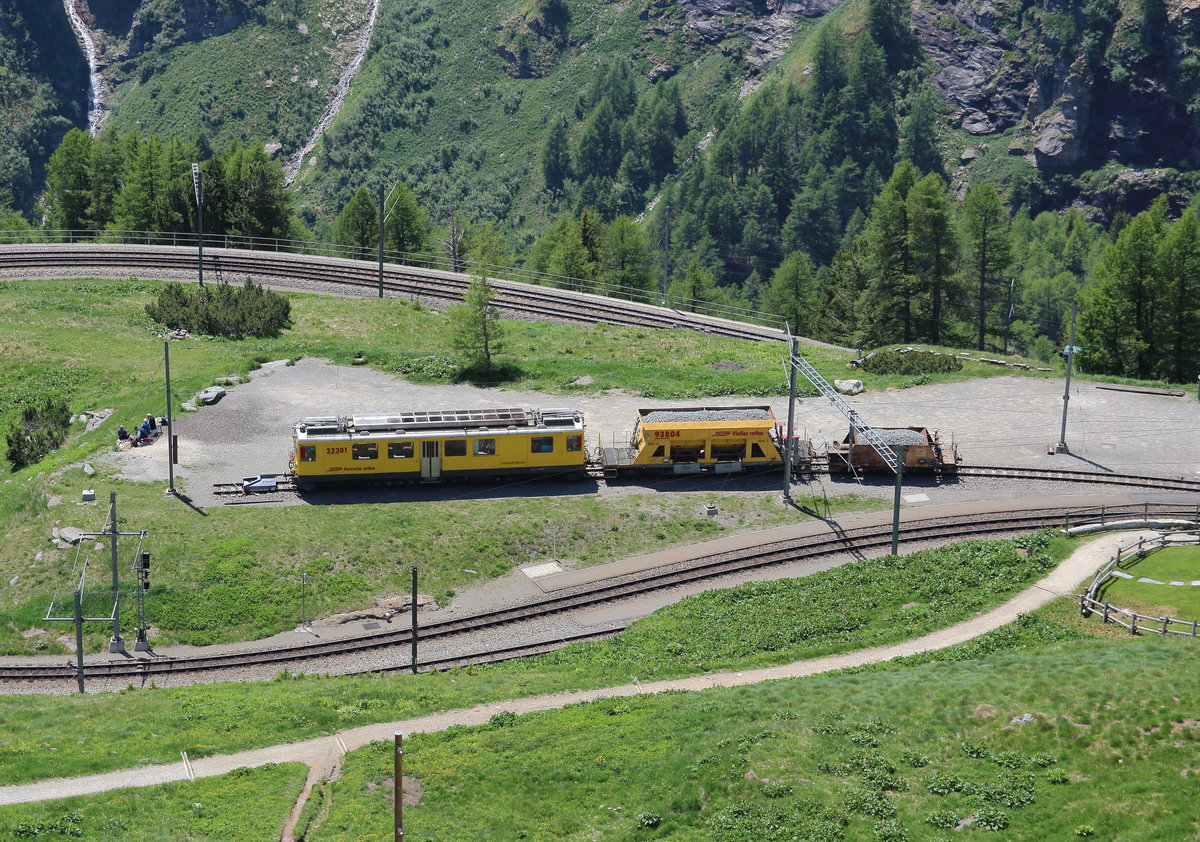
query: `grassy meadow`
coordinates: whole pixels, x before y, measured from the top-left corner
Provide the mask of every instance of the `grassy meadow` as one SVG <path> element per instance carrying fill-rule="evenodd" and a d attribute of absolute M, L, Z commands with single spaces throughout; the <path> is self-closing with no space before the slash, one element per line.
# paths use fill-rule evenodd
<path fill-rule="evenodd" d="M 636 623 L 621 635 L 605 641 L 573 645 L 536 658 L 432 674 L 334 678 L 282 674 L 275 682 L 220 684 L 174 689 L 154 688 L 90 696 L 2 697 L 0 706 L 0 780 L 16 783 L 69 774 L 86 774 L 148 763 L 172 762 L 183 751 L 198 757 L 307 738 L 355 726 L 536 694 L 771 665 L 901 641 L 986 612 L 1037 579 L 1071 550 L 1072 542 L 1042 534 L 1012 541 L 975 542 L 898 557 L 863 561 L 797 579 L 753 584 L 689 597 Z M 1080 626 L 1054 616 L 1048 622 L 994 634 L 987 642 L 964 649 L 972 656 L 1083 635 L 1100 623 Z M 157 723 L 153 731 L 129 726 L 138 720 Z M 908 658 L 910 665 L 948 654 Z"/>
<path fill-rule="evenodd" d="M 1115 577 L 1104 587 L 1100 599 L 1117 606 L 1151 616 L 1167 616 L 1182 620 L 1200 619 L 1200 586 L 1192 586 L 1193 581 L 1200 581 L 1200 547 L 1180 546 L 1156 550 L 1124 570 L 1136 578 L 1128 580 Z M 1165 584 L 1158 585 L 1136 581 L 1140 578 L 1150 578 L 1161 582 L 1182 581 L 1188 584 L 1181 586 Z"/>

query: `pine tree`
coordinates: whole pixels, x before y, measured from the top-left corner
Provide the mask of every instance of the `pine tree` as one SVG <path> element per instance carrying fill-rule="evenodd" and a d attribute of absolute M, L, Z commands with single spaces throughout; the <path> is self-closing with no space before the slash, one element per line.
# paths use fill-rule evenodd
<path fill-rule="evenodd" d="M 578 220 L 572 218 L 558 233 L 557 241 L 549 255 L 546 271 L 560 279 L 555 282 L 564 287 L 579 288 L 577 284 L 567 279 L 578 279 L 593 280 L 596 266 L 584 242 Z"/>
<path fill-rule="evenodd" d="M 387 248 L 408 255 L 420 255 L 429 253 L 431 248 L 428 213 L 418 205 L 415 194 L 402 182 L 397 182 L 390 204 L 385 210 L 385 240 Z"/>
<path fill-rule="evenodd" d="M 566 119 L 560 118 L 551 123 L 541 149 L 541 164 L 544 182 L 547 189 L 553 193 L 561 191 L 566 181 L 571 175 L 571 165 L 567 134 Z"/>
<path fill-rule="evenodd" d="M 90 199 L 87 213 L 89 227 L 100 230 L 107 228 L 113 219 L 116 197 L 120 190 L 122 174 L 124 170 L 127 144 L 113 129 L 107 129 L 95 137 L 92 144 L 90 192 Z"/>
<path fill-rule="evenodd" d="M 119 230 L 135 232 L 152 232 L 162 230 L 162 223 L 166 216 L 167 185 L 163 163 L 163 152 L 161 142 L 157 135 L 151 135 L 143 140 L 132 138 L 129 146 L 130 152 L 122 176 L 121 188 L 115 199 L 113 226 Z"/>
<path fill-rule="evenodd" d="M 1008 215 L 995 189 L 991 184 L 981 183 L 971 188 L 964 199 L 962 207 L 962 219 L 966 242 L 968 275 L 976 282 L 978 290 L 977 307 L 978 350 L 985 351 L 986 319 L 989 305 L 988 288 L 998 284 L 1011 259 L 1008 236 Z"/>
<path fill-rule="evenodd" d="M 47 186 L 45 200 L 48 207 L 47 226 L 53 229 L 76 230 L 90 228 L 88 210 L 91 200 L 92 138 L 87 132 L 74 128 L 67 132 L 59 146 L 49 159 L 46 171 Z"/>
<path fill-rule="evenodd" d="M 804 252 L 793 252 L 782 262 L 773 275 L 769 286 L 763 294 L 760 306 L 765 310 L 781 316 L 787 320 L 791 331 L 794 335 L 809 335 L 814 327 L 822 318 L 819 308 L 819 297 L 815 282 L 814 268 L 811 259 Z"/>
<path fill-rule="evenodd" d="M 600 245 L 599 278 L 605 283 L 619 288 L 620 292 L 627 295 L 646 292 L 651 285 L 649 245 L 644 231 L 629 217 L 619 216 L 605 228 Z"/>
<path fill-rule="evenodd" d="M 942 161 L 936 145 L 936 121 L 941 102 L 931 88 L 925 85 L 911 101 L 909 112 L 902 125 L 899 154 L 901 158 L 912 161 L 922 172 L 942 172 Z"/>
<path fill-rule="evenodd" d="M 1195 211 L 1189 208 L 1167 231 L 1158 253 L 1158 271 L 1161 278 L 1163 302 L 1163 323 L 1160 340 L 1162 361 L 1158 376 L 1177 383 L 1194 382 L 1200 371 L 1200 345 L 1196 342 L 1200 334 L 1200 225 Z"/>
<path fill-rule="evenodd" d="M 490 221 L 473 232 L 470 256 L 471 280 L 465 293 L 463 303 L 447 309 L 452 346 L 457 350 L 470 356 L 475 366 L 483 364 L 486 374 L 491 375 L 494 369 L 494 358 L 503 348 L 504 332 L 499 312 L 493 303 L 496 292 L 488 277 L 489 269 L 502 260 L 505 252 L 503 240 Z"/>
<path fill-rule="evenodd" d="M 937 173 L 930 173 L 913 185 L 906 198 L 909 224 L 909 244 L 917 290 L 928 298 L 930 315 L 927 334 L 933 344 L 942 344 L 943 302 L 948 295 L 958 253 L 958 243 L 946 182 Z"/>
<path fill-rule="evenodd" d="M 865 263 L 868 282 L 859 305 L 859 342 L 867 348 L 900 338 L 907 343 L 913 339 L 912 260 L 910 249 L 907 196 L 920 175 L 911 162 L 903 161 L 896 169 L 875 201 L 864 236 L 866 243 Z"/>
<path fill-rule="evenodd" d="M 359 187 L 333 222 L 330 235 L 333 242 L 347 247 L 345 254 L 349 257 L 360 257 L 362 250 L 371 250 L 377 246 L 378 230 L 378 215 L 376 203 L 365 187 Z"/>

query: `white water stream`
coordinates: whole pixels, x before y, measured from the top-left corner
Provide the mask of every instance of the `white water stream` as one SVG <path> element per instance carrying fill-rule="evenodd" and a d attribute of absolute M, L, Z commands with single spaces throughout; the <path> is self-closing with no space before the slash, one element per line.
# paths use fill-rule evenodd
<path fill-rule="evenodd" d="M 63 4 L 73 30 L 87 60 L 89 71 L 89 82 L 87 96 L 87 120 L 89 133 L 94 136 L 100 129 L 107 115 L 99 99 L 103 81 L 97 69 L 97 51 L 89 30 L 76 10 L 76 2 L 83 3 L 86 10 L 86 0 L 63 0 Z"/>
<path fill-rule="evenodd" d="M 290 185 L 298 175 L 305 157 L 311 153 L 340 110 L 351 85 L 359 72 L 369 45 L 381 0 L 371 0 L 371 8 L 367 21 L 356 37 L 356 47 L 353 55 L 334 87 L 332 96 L 323 114 L 304 145 L 288 157 L 284 165 L 285 183 Z"/>

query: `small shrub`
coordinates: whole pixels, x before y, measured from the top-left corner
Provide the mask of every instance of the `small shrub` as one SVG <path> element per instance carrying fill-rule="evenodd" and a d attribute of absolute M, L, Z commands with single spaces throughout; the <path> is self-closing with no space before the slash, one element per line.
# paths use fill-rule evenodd
<path fill-rule="evenodd" d="M 926 766 L 930 763 L 928 756 L 909 750 L 905 750 L 901 756 L 903 763 L 912 768 L 921 768 Z"/>
<path fill-rule="evenodd" d="M 891 374 L 922 375 L 957 372 L 962 369 L 962 361 L 955 357 L 928 351 L 915 350 L 902 352 L 898 351 L 884 350 L 875 353 L 863 361 L 862 368 L 869 373 L 883 375 Z"/>
<path fill-rule="evenodd" d="M 985 806 L 979 809 L 975 816 L 975 825 L 984 829 L 994 831 L 1001 831 L 1006 829 L 1009 824 L 1008 816 L 1003 812 L 993 807 Z"/>
<path fill-rule="evenodd" d="M 968 740 L 960 743 L 960 747 L 967 756 L 972 758 L 979 759 L 988 757 L 989 753 L 988 749 L 981 742 Z"/>
<path fill-rule="evenodd" d="M 647 812 L 643 813 L 639 813 L 636 818 L 637 826 L 641 828 L 652 829 L 658 828 L 662 821 L 662 816 L 656 813 Z"/>
<path fill-rule="evenodd" d="M 156 322 L 172 329 L 184 329 L 191 333 L 236 338 L 274 335 L 290 324 L 290 302 L 285 296 L 266 289 L 247 278 L 244 286 L 235 287 L 223 282 L 218 285 L 192 289 L 179 284 L 168 284 L 154 302 L 145 306 L 147 315 Z"/>
<path fill-rule="evenodd" d="M 1012 751 L 998 753 L 993 755 L 992 759 L 996 764 L 1009 769 L 1019 769 L 1025 765 L 1026 759 L 1021 753 Z"/>
<path fill-rule="evenodd" d="M 934 827 L 942 829 L 951 829 L 957 826 L 960 820 L 959 816 L 955 812 L 948 810 L 939 810 L 932 812 L 925 817 L 925 822 Z"/>
<path fill-rule="evenodd" d="M 36 463 L 60 446 L 65 440 L 69 430 L 70 412 L 65 402 L 48 400 L 23 408 L 22 420 L 11 427 L 7 435 L 7 456 L 14 471 Z"/>
<path fill-rule="evenodd" d="M 493 728 L 507 728 L 512 727 L 516 724 L 517 718 L 517 713 L 510 711 L 505 711 L 492 716 L 489 720 L 488 725 Z"/>
<path fill-rule="evenodd" d="M 1074 834 L 1079 837 L 1089 837 L 1095 835 L 1095 828 L 1089 825 L 1081 825 L 1075 828 Z"/>
<path fill-rule="evenodd" d="M 1061 770 L 1056 770 L 1047 774 L 1046 779 L 1050 784 L 1059 785 L 1064 785 L 1070 782 L 1069 774 Z"/>
<path fill-rule="evenodd" d="M 1031 762 L 1042 768 L 1046 768 L 1053 765 L 1057 762 L 1057 759 L 1051 755 L 1044 753 L 1035 753 L 1030 758 Z"/>
<path fill-rule="evenodd" d="M 874 838 L 880 842 L 907 842 L 908 838 L 907 833 L 902 824 L 893 819 L 887 819 L 873 823 L 873 828 Z"/>
<path fill-rule="evenodd" d="M 852 793 L 846 797 L 845 806 L 848 811 L 866 815 L 881 819 L 893 818 L 896 814 L 896 809 L 893 803 L 884 795 L 878 792 L 865 792 L 861 791 Z"/>
<path fill-rule="evenodd" d="M 938 795 L 947 795 L 953 792 L 961 792 L 964 788 L 964 783 L 958 778 L 952 775 L 945 773 L 935 773 L 925 783 L 926 788 L 931 794 Z"/>
<path fill-rule="evenodd" d="M 768 798 L 780 798 L 790 796 L 793 792 L 793 786 L 772 782 L 764 785 L 762 789 L 763 795 Z"/>

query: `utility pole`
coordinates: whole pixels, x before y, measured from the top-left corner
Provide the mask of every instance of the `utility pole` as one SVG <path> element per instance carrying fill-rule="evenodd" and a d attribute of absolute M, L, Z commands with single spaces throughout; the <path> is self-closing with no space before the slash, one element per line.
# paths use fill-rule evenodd
<path fill-rule="evenodd" d="M 74 612 L 76 647 L 76 669 L 79 694 L 85 694 L 84 654 L 83 635 L 83 623 L 82 602 L 86 571 L 86 563 L 74 595 Z"/>
<path fill-rule="evenodd" d="M 177 493 L 173 482 L 174 466 L 176 455 L 177 442 L 173 427 L 171 393 L 169 350 L 169 340 L 164 340 L 164 361 L 166 392 L 166 427 L 169 483 L 167 493 L 173 495 Z"/>
<path fill-rule="evenodd" d="M 203 242 L 204 238 L 203 217 L 202 178 L 198 163 L 192 163 L 192 172 L 197 209 L 198 243 L 198 262 L 199 286 L 204 287 L 203 270 Z"/>
<path fill-rule="evenodd" d="M 1062 453 L 1069 452 L 1069 448 L 1065 441 L 1070 384 L 1072 374 L 1073 358 L 1075 351 L 1075 334 L 1077 311 L 1077 300 L 1073 300 L 1072 309 L 1072 314 L 1067 351 L 1066 371 L 1060 439 L 1055 448 L 1055 453 Z"/>
<path fill-rule="evenodd" d="M 891 554 L 894 558 L 898 553 L 899 525 L 899 517 L 901 498 L 901 490 L 904 461 L 904 446 L 897 447 L 894 497 L 893 510 L 893 522 L 891 548 Z"/>
<path fill-rule="evenodd" d="M 1010 281 L 1010 287 L 1007 300 L 1006 317 L 1004 347 L 1004 354 L 1008 354 L 1010 331 L 1012 319 L 1014 313 L 1013 304 L 1013 299 L 1015 283 L 1015 276 Z"/>
<path fill-rule="evenodd" d="M 384 204 L 384 185 L 381 183 L 378 187 L 378 216 L 379 220 L 378 241 L 378 298 L 384 298 L 384 233 L 385 227 Z"/>
<path fill-rule="evenodd" d="M 413 675 L 417 674 L 418 670 L 417 650 L 418 644 L 417 592 L 418 586 L 418 573 L 417 568 L 414 564 L 411 569 L 412 590 L 411 595 L 411 670 Z"/>
<path fill-rule="evenodd" d="M 125 643 L 120 633 L 118 550 L 118 529 L 116 503 L 116 492 L 110 492 L 109 530 L 111 557 L 112 598 L 113 602 L 112 619 L 112 635 L 109 646 L 109 653 L 126 653 Z"/>
<path fill-rule="evenodd" d="M 402 842 L 404 837 L 403 824 L 403 785 L 402 781 L 403 765 L 403 732 L 394 732 L 394 785 L 393 789 L 394 801 L 394 814 L 395 842 Z"/>
<path fill-rule="evenodd" d="M 669 270 L 669 206 L 664 201 L 663 258 L 663 271 L 661 296 L 663 307 L 667 304 Z"/>
<path fill-rule="evenodd" d="M 784 461 L 785 469 L 782 499 L 784 503 L 790 504 L 792 500 L 790 489 L 792 478 L 794 447 L 794 425 L 796 394 L 796 358 L 799 353 L 799 344 L 797 339 L 791 337 L 790 342 L 789 365 L 789 397 L 787 427 L 784 438 Z"/>

